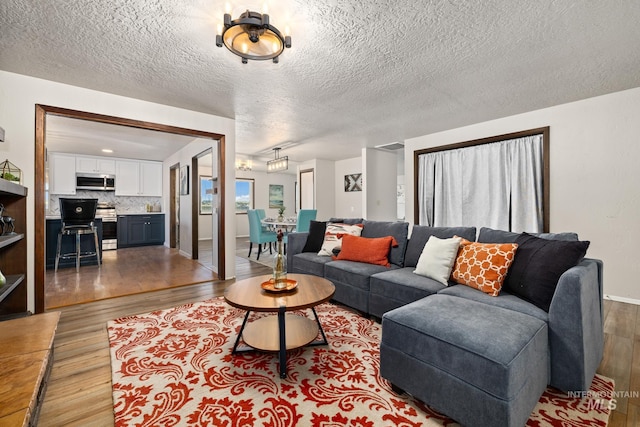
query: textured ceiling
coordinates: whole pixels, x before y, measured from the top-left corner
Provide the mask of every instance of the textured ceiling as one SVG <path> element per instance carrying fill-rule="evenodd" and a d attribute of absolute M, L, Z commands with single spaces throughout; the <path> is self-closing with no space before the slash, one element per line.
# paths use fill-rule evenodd
<path fill-rule="evenodd" d="M 266 61 L 242 64 L 239 57 L 215 46 L 215 32 L 225 10 L 225 2 L 214 0 L 2 0 L 0 7 L 0 69 L 236 119 L 237 152 L 248 154 L 267 152 L 277 145 L 294 143 L 281 153 L 298 162 L 314 158 L 335 159 L 359 156 L 361 147 L 371 147 L 456 127 L 640 86 L 640 0 L 597 1 L 541 0 L 426 1 L 384 0 L 339 1 L 335 0 L 287 0 L 267 2 L 271 22 L 282 30 L 289 25 L 294 46 L 283 53 L 278 64 Z M 262 11 L 264 1 L 231 2 L 231 13 L 234 18 L 246 9 Z"/>

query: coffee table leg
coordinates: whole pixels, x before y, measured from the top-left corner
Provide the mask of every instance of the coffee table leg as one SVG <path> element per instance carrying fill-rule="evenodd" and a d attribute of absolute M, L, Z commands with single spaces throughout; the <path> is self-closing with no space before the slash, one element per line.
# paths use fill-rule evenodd
<path fill-rule="evenodd" d="M 312 311 L 314 315 L 320 332 L 323 339 L 323 341 L 314 342 L 309 345 L 327 345 L 328 343 L 327 339 L 319 319 L 319 317 L 316 312 L 314 308 L 312 306 Z"/>
<path fill-rule="evenodd" d="M 238 333 L 237 338 L 234 345 L 232 350 L 232 354 L 236 354 L 238 352 L 237 349 L 239 342 L 248 319 L 250 312 L 251 311 L 247 311 L 240 329 Z"/>
<path fill-rule="evenodd" d="M 280 306 L 278 313 L 279 341 L 279 352 L 280 374 L 280 378 L 286 378 L 287 373 L 286 360 L 286 339 L 285 318 L 286 306 Z"/>

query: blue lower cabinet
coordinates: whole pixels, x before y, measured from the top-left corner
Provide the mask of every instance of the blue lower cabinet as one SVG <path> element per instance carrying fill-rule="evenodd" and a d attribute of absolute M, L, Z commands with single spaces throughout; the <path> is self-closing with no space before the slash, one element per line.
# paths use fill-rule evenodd
<path fill-rule="evenodd" d="M 164 244 L 165 235 L 164 214 L 144 215 L 118 215 L 118 248 L 153 245 L 160 245 Z"/>
<path fill-rule="evenodd" d="M 58 233 L 62 227 L 62 221 L 59 219 L 46 219 L 46 243 L 45 247 L 46 257 L 46 269 L 54 269 L 57 246 Z M 61 249 L 61 254 L 75 252 L 75 236 L 66 235 L 62 236 Z M 81 235 L 81 252 L 91 252 L 95 251 L 94 234 Z M 58 268 L 75 267 L 75 259 L 60 259 Z M 96 257 L 82 258 L 80 262 L 81 266 L 88 265 L 97 265 Z M 101 247 L 102 243 L 102 219 L 96 219 L 96 225 L 98 229 L 99 246 Z M 100 249 L 100 257 L 102 260 L 102 252 Z"/>

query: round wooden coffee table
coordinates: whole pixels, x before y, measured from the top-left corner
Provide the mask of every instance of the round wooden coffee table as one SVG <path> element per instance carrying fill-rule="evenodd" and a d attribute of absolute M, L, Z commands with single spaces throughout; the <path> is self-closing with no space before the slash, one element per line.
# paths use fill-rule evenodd
<path fill-rule="evenodd" d="M 237 347 L 241 337 L 248 346 L 258 350 L 279 352 L 280 366 L 280 374 L 282 378 L 286 377 L 286 351 L 309 345 L 328 345 L 325 335 L 314 307 L 330 300 L 335 292 L 335 287 L 331 282 L 323 278 L 311 275 L 301 274 L 288 274 L 287 278 L 297 281 L 297 286 L 289 291 L 274 292 L 263 289 L 261 284 L 269 280 L 271 276 L 259 276 L 239 281 L 229 286 L 224 294 L 225 301 L 231 306 L 247 311 L 233 349 L 233 354 L 238 353 Z M 315 317 L 315 321 L 307 317 L 285 312 L 303 309 L 311 309 Z M 247 323 L 251 311 L 256 312 L 267 312 L 276 314 L 263 317 L 252 322 Z M 320 331 L 323 341 L 314 342 Z"/>

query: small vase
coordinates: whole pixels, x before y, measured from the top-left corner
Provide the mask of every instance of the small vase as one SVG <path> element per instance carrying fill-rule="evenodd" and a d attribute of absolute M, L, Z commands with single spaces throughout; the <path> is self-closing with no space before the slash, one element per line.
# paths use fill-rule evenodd
<path fill-rule="evenodd" d="M 281 229 L 278 232 L 277 252 L 274 257 L 273 272 L 273 280 L 275 289 L 283 289 L 287 287 L 286 278 L 287 280 L 286 257 L 283 255 L 282 242 L 283 235 Z"/>
<path fill-rule="evenodd" d="M 284 219 L 283 215 L 278 215 L 277 219 L 279 223 L 280 222 L 283 222 L 284 220 Z"/>

